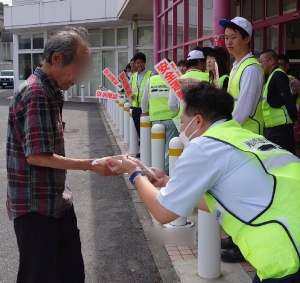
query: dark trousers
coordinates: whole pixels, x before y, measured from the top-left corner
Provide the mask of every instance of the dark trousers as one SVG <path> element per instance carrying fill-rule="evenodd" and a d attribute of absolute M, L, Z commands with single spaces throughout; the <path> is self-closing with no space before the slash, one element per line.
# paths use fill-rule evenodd
<path fill-rule="evenodd" d="M 295 154 L 295 148 L 294 135 L 293 124 L 289 124 L 285 125 L 282 125 L 270 128 L 267 129 L 266 134 L 266 138 L 272 142 L 278 145 L 284 149 L 294 154 Z"/>
<path fill-rule="evenodd" d="M 261 281 L 256 275 L 253 281 L 253 283 L 299 283 L 300 281 L 300 268 L 297 273 L 291 276 L 285 277 L 287 278 L 277 279 L 269 279 Z"/>
<path fill-rule="evenodd" d="M 81 245 L 79 233 L 77 226 L 77 220 L 73 205 L 62 217 L 58 218 L 47 217 L 35 212 L 28 213 L 19 217 L 14 220 L 14 225 L 20 256 L 17 283 L 82 283 L 85 281 L 84 266 L 81 250 Z"/>
<path fill-rule="evenodd" d="M 132 110 L 132 116 L 136 130 L 139 138 L 140 138 L 140 117 L 142 113 L 142 112 L 141 108 L 139 108 L 133 107 Z"/>

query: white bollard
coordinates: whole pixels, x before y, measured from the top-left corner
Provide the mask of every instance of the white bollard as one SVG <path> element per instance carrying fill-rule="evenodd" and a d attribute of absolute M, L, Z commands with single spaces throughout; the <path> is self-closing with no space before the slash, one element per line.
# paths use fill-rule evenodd
<path fill-rule="evenodd" d="M 156 124 L 152 126 L 151 133 L 151 155 L 152 167 L 155 167 L 163 171 L 165 170 L 165 127 L 160 124 Z"/>
<path fill-rule="evenodd" d="M 115 107 L 114 105 L 115 109 L 115 121 L 116 129 L 119 129 L 119 100 L 116 100 L 115 103 Z"/>
<path fill-rule="evenodd" d="M 68 101 L 68 91 L 67 89 L 64 93 L 64 100 L 67 101 Z"/>
<path fill-rule="evenodd" d="M 140 161 L 145 165 L 149 167 L 151 166 L 151 128 L 152 124 L 150 121 L 150 117 L 148 116 L 142 116 L 140 119 Z"/>
<path fill-rule="evenodd" d="M 219 222 L 216 220 L 215 216 L 205 211 L 198 210 L 198 275 L 203 278 L 208 279 L 215 279 L 220 277 L 221 273 L 221 246 L 220 235 L 221 231 Z"/>
<path fill-rule="evenodd" d="M 112 114 L 112 100 L 109 99 L 107 100 L 108 104 L 108 113 L 111 120 L 112 120 L 113 115 Z"/>
<path fill-rule="evenodd" d="M 85 100 L 85 96 L 84 92 L 85 90 L 85 86 L 83 85 L 81 85 L 81 102 L 84 102 Z"/>
<path fill-rule="evenodd" d="M 129 134 L 129 154 L 132 155 L 136 155 L 138 152 L 138 136 L 134 123 L 132 116 L 132 109 L 130 109 L 130 118 L 129 129 L 130 127 Z"/>
<path fill-rule="evenodd" d="M 119 102 L 119 117 L 118 115 L 119 121 L 119 132 L 120 136 L 124 137 L 124 120 L 123 122 L 124 116 L 124 101 L 122 98 Z"/>
<path fill-rule="evenodd" d="M 112 101 L 112 106 L 111 104 L 112 110 L 112 119 L 114 126 L 116 123 L 116 110 L 115 112 L 116 108 L 116 106 L 115 108 L 116 103 L 113 99 Z"/>
<path fill-rule="evenodd" d="M 129 124 L 130 120 L 129 111 L 130 105 L 129 103 L 125 103 L 124 106 L 124 116 L 123 114 L 124 122 L 124 143 L 129 144 Z"/>

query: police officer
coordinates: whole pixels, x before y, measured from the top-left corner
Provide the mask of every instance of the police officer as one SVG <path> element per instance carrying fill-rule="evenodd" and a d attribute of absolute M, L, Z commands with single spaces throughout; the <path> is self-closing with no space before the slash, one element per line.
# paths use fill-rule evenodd
<path fill-rule="evenodd" d="M 149 78 L 145 86 L 142 101 L 142 116 L 150 116 L 150 121 L 154 124 L 162 124 L 165 128 L 166 139 L 165 140 L 165 173 L 169 175 L 169 143 L 172 138 L 178 136 L 178 132 L 176 127 L 172 120 L 173 117 L 175 116 L 173 112 L 168 106 L 169 88 L 160 75 L 156 75 Z"/>

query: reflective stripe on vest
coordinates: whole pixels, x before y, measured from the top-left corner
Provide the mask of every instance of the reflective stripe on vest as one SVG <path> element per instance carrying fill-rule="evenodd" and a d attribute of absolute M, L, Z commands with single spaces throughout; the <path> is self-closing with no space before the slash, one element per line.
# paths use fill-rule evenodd
<path fill-rule="evenodd" d="M 216 198 L 209 192 L 204 195 L 209 209 L 216 217 L 222 225 L 224 229 L 238 246 L 246 260 L 250 262 L 257 270 L 257 274 L 260 280 L 280 278 L 296 273 L 300 266 L 299 254 L 300 236 L 300 227 L 299 223 L 300 213 L 300 207 L 299 203 L 300 195 L 300 160 L 289 152 L 281 149 L 275 144 L 269 141 L 262 136 L 256 135 L 242 129 L 240 125 L 234 121 L 229 121 L 217 125 L 207 130 L 202 136 L 223 142 L 234 147 L 238 150 L 253 154 L 253 157 L 258 159 L 262 167 L 263 172 L 273 178 L 273 193 L 269 200 L 269 205 L 255 217 L 251 220 L 247 222 L 241 219 L 239 215 L 235 215 L 230 211 L 230 207 L 226 207 Z"/>
<path fill-rule="evenodd" d="M 251 65 L 257 65 L 261 71 L 262 75 L 263 76 L 264 76 L 264 72 L 262 68 L 254 57 L 248 57 L 240 64 L 234 76 L 233 75 L 232 71 L 231 70 L 230 77 L 228 87 L 228 91 L 233 97 L 235 101 L 235 107 L 236 105 L 237 100 L 238 101 L 240 94 L 240 83 L 242 75 L 246 67 L 250 66 Z M 262 134 L 263 132 L 264 121 L 263 116 L 262 110 L 261 101 L 259 101 L 256 107 L 256 108 L 255 112 L 253 116 L 248 118 L 243 124 L 242 127 L 251 131 L 256 134 Z"/>
<path fill-rule="evenodd" d="M 140 86 L 138 86 L 138 73 L 136 72 L 133 76 L 131 85 L 134 96 L 134 99 L 131 106 L 140 108 L 141 106 L 141 102 L 144 89 L 145 86 L 147 81 L 151 75 L 152 72 L 150 71 L 146 71 L 146 72 L 144 75 L 140 84 Z"/>
<path fill-rule="evenodd" d="M 289 115 L 285 106 L 285 105 L 279 108 L 275 108 L 271 107 L 267 101 L 269 83 L 273 76 L 275 72 L 281 72 L 285 74 L 285 73 L 282 69 L 278 68 L 276 68 L 269 76 L 268 80 L 264 86 L 263 93 L 263 99 L 262 104 L 263 116 L 266 127 L 267 128 L 286 124 L 290 124 L 293 123 Z"/>
<path fill-rule="evenodd" d="M 170 89 L 164 81 L 159 75 L 156 75 L 149 78 L 149 108 L 150 120 L 151 122 L 156 121 L 169 120 L 173 118 L 174 114 L 168 105 L 168 101 Z"/>

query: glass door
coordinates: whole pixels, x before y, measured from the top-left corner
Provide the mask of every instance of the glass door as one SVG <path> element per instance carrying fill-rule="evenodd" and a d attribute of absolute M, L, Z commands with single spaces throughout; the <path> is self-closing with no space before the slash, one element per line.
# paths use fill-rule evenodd
<path fill-rule="evenodd" d="M 92 53 L 92 67 L 90 79 L 90 96 L 94 96 L 96 95 L 96 91 L 98 90 L 100 85 L 102 85 L 102 52 L 100 51 L 101 52 Z"/>
<path fill-rule="evenodd" d="M 107 68 L 115 75 L 117 75 L 117 72 L 115 64 L 115 51 L 103 51 L 102 53 L 102 57 L 103 71 L 106 67 Z M 116 89 L 114 85 L 103 75 L 103 86 L 110 90 L 115 91 L 116 91 Z"/>

